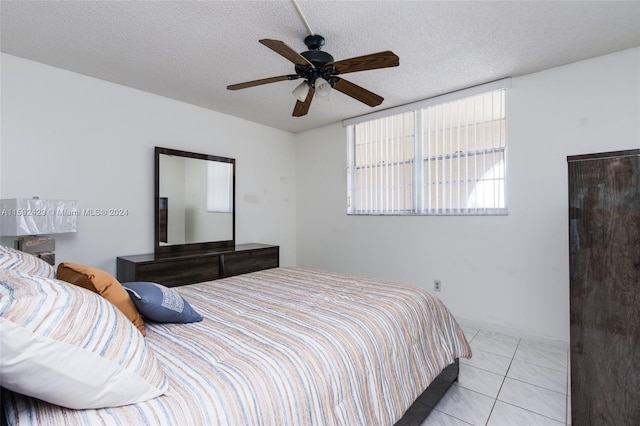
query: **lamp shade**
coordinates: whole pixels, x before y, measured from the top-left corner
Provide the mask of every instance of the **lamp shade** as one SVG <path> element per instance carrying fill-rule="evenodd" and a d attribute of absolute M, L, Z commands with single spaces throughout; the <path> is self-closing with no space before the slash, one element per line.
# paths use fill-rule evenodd
<path fill-rule="evenodd" d="M 315 80 L 315 90 L 318 96 L 319 96 L 323 97 L 328 96 L 331 91 L 332 87 L 331 87 L 330 83 L 321 77 L 320 77 Z"/>
<path fill-rule="evenodd" d="M 65 200 L 46 200 L 21 198 L 23 199 L 0 199 L 0 236 L 22 236 L 51 234 L 73 232 L 77 232 L 77 218 L 79 214 L 77 201 Z"/>
<path fill-rule="evenodd" d="M 299 84 L 292 92 L 292 93 L 300 102 L 304 102 L 306 99 L 309 92 L 310 88 L 309 84 L 305 81 L 305 82 Z"/>

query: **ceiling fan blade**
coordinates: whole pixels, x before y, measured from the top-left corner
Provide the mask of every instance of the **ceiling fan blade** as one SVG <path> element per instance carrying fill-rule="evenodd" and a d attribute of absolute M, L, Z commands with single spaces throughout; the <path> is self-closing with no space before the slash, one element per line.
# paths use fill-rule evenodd
<path fill-rule="evenodd" d="M 278 40 L 268 39 L 260 39 L 259 42 L 287 59 L 293 63 L 297 65 L 304 66 L 313 66 L 311 62 L 287 45 L 283 42 Z"/>
<path fill-rule="evenodd" d="M 394 67 L 399 65 L 399 57 L 389 50 L 376 53 L 342 60 L 327 64 L 324 68 L 333 68 L 340 74 L 376 69 L 390 67 Z"/>
<path fill-rule="evenodd" d="M 237 90 L 260 85 L 287 80 L 294 80 L 299 78 L 299 76 L 294 74 L 292 75 L 285 75 L 267 78 L 245 82 L 231 85 L 227 86 L 227 90 Z"/>
<path fill-rule="evenodd" d="M 307 114 L 313 98 L 315 90 L 312 86 L 310 88 L 306 98 L 304 102 L 296 101 L 292 116 L 297 117 L 303 116 Z"/>
<path fill-rule="evenodd" d="M 339 79 L 334 85 L 334 89 L 335 89 L 351 97 L 372 107 L 376 106 L 381 104 L 384 98 L 355 84 L 343 79 Z"/>

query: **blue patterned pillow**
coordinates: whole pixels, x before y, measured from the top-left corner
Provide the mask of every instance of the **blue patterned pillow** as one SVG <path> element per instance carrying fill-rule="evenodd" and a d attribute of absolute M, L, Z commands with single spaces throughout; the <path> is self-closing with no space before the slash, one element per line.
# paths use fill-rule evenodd
<path fill-rule="evenodd" d="M 138 310 L 146 319 L 157 322 L 182 323 L 187 323 L 200 321 L 204 318 L 193 309 L 187 301 L 175 290 L 162 285 L 150 282 L 128 282 L 121 285 L 129 292 L 130 296 Z"/>

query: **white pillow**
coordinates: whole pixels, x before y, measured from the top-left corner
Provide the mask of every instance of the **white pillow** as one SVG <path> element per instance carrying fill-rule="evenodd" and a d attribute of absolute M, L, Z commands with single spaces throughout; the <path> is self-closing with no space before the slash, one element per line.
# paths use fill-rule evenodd
<path fill-rule="evenodd" d="M 22 272 L 0 269 L 0 385 L 5 388 L 55 404 L 74 409 L 82 409 L 112 407 L 137 403 L 162 395 L 168 389 L 168 382 L 155 357 L 134 325 L 111 303 L 93 292 L 54 279 L 32 276 Z"/>
<path fill-rule="evenodd" d="M 6 269 L 20 271 L 33 275 L 51 278 L 55 278 L 55 271 L 54 267 L 45 261 L 33 255 L 8 247 L 0 245 L 0 269 Z"/>

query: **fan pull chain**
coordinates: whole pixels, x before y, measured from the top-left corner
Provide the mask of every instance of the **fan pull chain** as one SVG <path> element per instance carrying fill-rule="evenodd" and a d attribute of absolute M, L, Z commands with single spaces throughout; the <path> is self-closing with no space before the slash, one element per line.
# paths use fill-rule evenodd
<path fill-rule="evenodd" d="M 296 0 L 292 0 L 292 2 L 294 5 L 299 15 L 307 29 L 307 30 L 309 33 L 309 35 L 315 35 L 315 34 L 310 27 L 298 4 Z"/>

